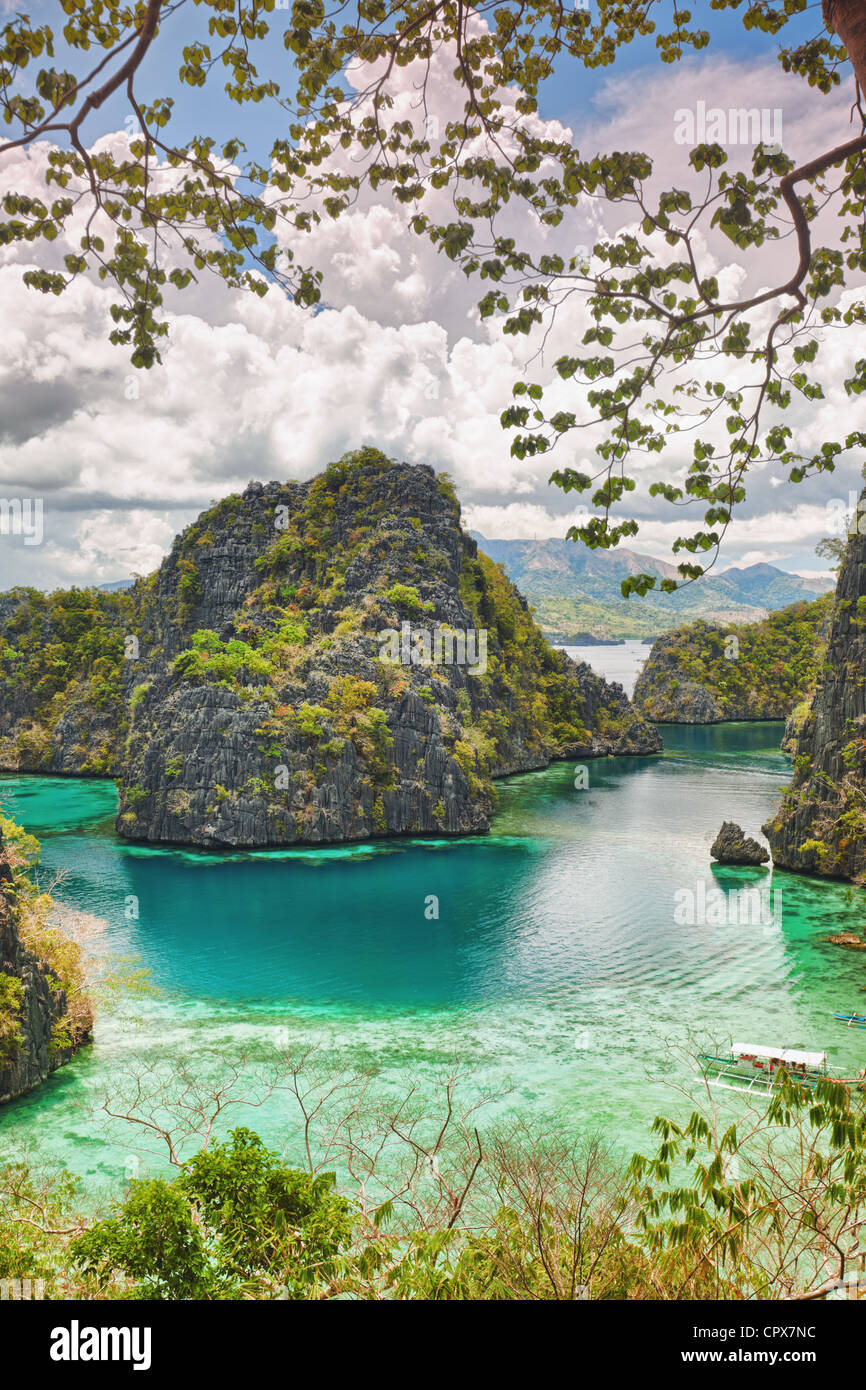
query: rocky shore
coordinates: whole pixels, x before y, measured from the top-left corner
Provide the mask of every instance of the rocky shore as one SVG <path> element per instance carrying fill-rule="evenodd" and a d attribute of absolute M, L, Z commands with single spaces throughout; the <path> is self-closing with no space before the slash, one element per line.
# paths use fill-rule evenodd
<path fill-rule="evenodd" d="M 786 739 L 794 764 L 794 777 L 776 814 L 763 827 L 770 843 L 774 862 L 783 868 L 849 880 L 866 881 L 866 640 L 866 536 L 855 534 L 849 540 L 839 576 L 826 653 L 811 703 L 786 730 Z M 866 504 L 865 491 L 859 505 Z"/>
<path fill-rule="evenodd" d="M 20 929 L 21 902 L 7 845 L 0 834 L 0 1103 L 13 1099 L 40 1084 L 89 1040 L 92 1018 L 87 1008 L 77 1010 L 74 1023 L 69 1020 L 68 999 L 61 974 L 46 960 L 27 948 L 22 942 Z"/>

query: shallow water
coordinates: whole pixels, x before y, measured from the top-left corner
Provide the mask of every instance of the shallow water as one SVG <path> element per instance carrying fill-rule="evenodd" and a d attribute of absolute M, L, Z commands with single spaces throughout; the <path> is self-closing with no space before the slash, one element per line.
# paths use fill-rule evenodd
<path fill-rule="evenodd" d="M 45 875 L 62 874 L 57 897 L 106 919 L 105 949 L 141 958 L 158 992 L 155 998 L 101 1014 L 94 1045 L 35 1092 L 0 1110 L 0 1154 L 34 1142 L 43 1156 L 96 1180 L 122 1177 L 136 1145 L 122 1129 L 106 1136 L 94 1121 L 93 1106 L 116 1086 L 122 1070 L 182 1057 L 205 1073 L 245 1052 L 267 1063 L 287 1047 L 316 1043 L 329 1064 L 375 1066 L 387 1084 L 414 1068 L 426 1088 L 458 1058 L 470 1095 L 485 1087 L 512 1085 L 503 1105 L 537 1113 L 563 1111 L 575 1128 L 604 1128 L 626 1149 L 647 1145 L 647 1126 L 657 1112 L 683 1114 L 684 1102 L 665 1084 L 690 1085 L 690 1069 L 668 1046 L 696 1031 L 704 1043 L 739 1038 L 782 1045 L 827 1048 L 832 1063 L 850 1071 L 866 1064 L 866 1034 L 854 1034 L 829 1018 L 833 1009 L 863 1009 L 864 958 L 826 943 L 828 931 L 862 926 L 866 912 L 864 891 L 778 872 L 711 868 L 709 847 L 722 820 L 731 817 L 756 834 L 787 777 L 787 764 L 779 751 L 780 723 L 664 728 L 664 756 L 588 763 L 589 787 L 575 790 L 575 768 L 566 763 L 499 783 L 499 807 L 490 836 L 458 841 L 411 842 L 221 856 L 129 846 L 113 834 L 114 789 L 110 783 L 34 777 L 0 780 L 2 808 L 42 838 Z M 684 921 L 682 903 L 703 891 L 772 885 L 777 912 L 721 925 Z M 276 1148 L 294 1142 L 285 1097 L 274 1095 L 255 1110 L 231 1112 L 230 1122 L 249 1124 Z"/>

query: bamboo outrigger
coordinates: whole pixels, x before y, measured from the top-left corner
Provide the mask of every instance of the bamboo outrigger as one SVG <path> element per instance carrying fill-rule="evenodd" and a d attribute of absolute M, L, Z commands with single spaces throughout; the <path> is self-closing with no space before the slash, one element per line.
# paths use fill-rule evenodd
<path fill-rule="evenodd" d="M 866 1028 L 866 1016 L 854 1014 L 847 1014 L 839 1012 L 834 1012 L 833 1017 L 836 1019 L 845 1023 L 847 1027 Z"/>
<path fill-rule="evenodd" d="M 744 1042 L 734 1042 L 728 1055 L 722 1056 L 703 1053 L 700 1058 L 704 1077 L 709 1085 L 747 1093 L 770 1094 L 778 1086 L 780 1073 L 784 1072 L 791 1080 L 813 1088 L 823 1079 L 832 1079 L 841 1083 L 859 1087 L 863 1086 L 863 1075 L 855 1078 L 836 1076 L 828 1068 L 826 1052 L 779 1048 Z"/>

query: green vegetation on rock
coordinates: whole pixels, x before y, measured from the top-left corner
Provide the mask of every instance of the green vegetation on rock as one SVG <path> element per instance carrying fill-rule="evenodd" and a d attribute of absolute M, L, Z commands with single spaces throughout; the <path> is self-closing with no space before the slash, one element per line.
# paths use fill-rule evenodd
<path fill-rule="evenodd" d="M 786 730 L 785 748 L 793 757 L 793 777 L 780 806 L 764 826 L 776 865 L 801 872 L 866 882 L 866 632 L 862 616 L 866 601 L 866 537 L 858 533 L 850 537 L 843 552 L 836 597 L 826 643 L 818 653 L 814 695 L 808 705 L 798 707 Z M 859 499 L 862 510 L 866 494 Z"/>
<path fill-rule="evenodd" d="M 73 772 L 96 769 L 119 776 L 121 801 L 116 828 L 130 838 L 225 847 L 355 840 L 377 835 L 482 832 L 488 828 L 497 776 L 544 766 L 554 757 L 655 752 L 661 743 L 619 692 L 548 645 L 514 585 L 462 529 L 452 485 L 424 465 L 397 464 L 369 446 L 348 454 L 307 483 L 257 483 L 211 507 L 179 536 L 159 570 L 123 595 L 56 595 L 36 600 L 63 615 L 71 608 L 85 632 L 92 603 L 102 624 L 89 649 L 59 654 L 62 669 L 45 695 L 40 684 L 54 657 L 33 636 L 33 664 L 19 683 L 17 705 L 9 713 L 5 766 Z M 0 639 L 10 647 L 23 613 L 14 594 L 0 601 Z M 432 634 L 448 638 L 450 658 L 434 654 Z M 89 702 L 84 681 L 104 681 Z M 387 652 L 388 633 L 399 642 L 397 655 Z M 135 638 L 128 660 L 123 632 Z"/>
<path fill-rule="evenodd" d="M 655 642 L 638 678 L 634 693 L 634 703 L 647 718 L 660 722 L 707 723 L 735 720 L 786 719 L 811 691 L 820 671 L 833 596 L 825 595 L 809 603 L 798 603 L 772 613 L 762 622 L 722 628 L 701 621 L 668 634 Z"/>
<path fill-rule="evenodd" d="M 40 842 L 9 818 L 0 814 L 0 1099 L 8 1099 L 35 1084 L 88 1038 L 92 1024 L 92 1011 L 87 995 L 81 946 L 49 921 L 54 904 L 49 894 L 37 885 L 33 875 L 40 857 Z"/>
<path fill-rule="evenodd" d="M 57 727 L 63 717 L 70 726 L 66 736 L 81 750 L 74 770 L 99 775 L 113 769 L 122 732 L 116 721 L 122 703 L 125 639 L 136 632 L 134 601 L 130 593 L 75 588 L 46 595 L 34 589 L 18 588 L 0 596 L 0 765 L 35 770 L 66 770 L 58 759 Z"/>

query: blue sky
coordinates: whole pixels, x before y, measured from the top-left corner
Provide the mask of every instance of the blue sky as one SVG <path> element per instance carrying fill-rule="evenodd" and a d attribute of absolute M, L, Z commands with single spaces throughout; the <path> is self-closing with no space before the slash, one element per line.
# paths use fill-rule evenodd
<path fill-rule="evenodd" d="M 346 449 L 371 442 L 396 457 L 432 464 L 454 476 L 468 524 L 490 537 L 560 536 L 573 521 L 573 500 L 547 485 L 550 471 L 570 458 L 517 462 L 498 420 L 516 378 L 526 374 L 530 347 L 477 320 L 478 287 L 408 231 L 392 205 L 367 201 L 336 224 L 325 225 L 304 246 L 326 275 L 327 314 L 305 315 L 273 291 L 260 303 L 206 280 L 175 303 L 163 367 L 131 374 L 125 352 L 107 345 L 109 289 L 83 281 L 57 300 L 22 288 L 20 272 L 34 253 L 26 246 L 0 253 L 0 493 L 45 499 L 46 543 L 25 549 L 14 537 L 0 537 L 0 585 L 98 582 L 153 568 L 177 532 L 213 499 L 243 487 L 250 478 L 308 477 Z M 695 103 L 784 106 L 786 149 L 800 159 L 849 136 L 850 83 L 824 99 L 779 69 L 778 47 L 818 31 L 821 7 L 813 5 L 778 37 L 744 31 L 739 14 L 694 8 L 692 26 L 712 29 L 711 48 L 676 65 L 661 65 L 652 37 L 633 41 L 607 69 L 563 64 L 542 92 L 541 119 L 569 123 L 583 155 L 606 149 L 648 149 L 662 177 L 678 182 L 687 173 L 684 150 L 671 142 L 674 111 Z M 813 552 L 830 509 L 859 485 L 859 460 L 851 459 L 836 473 L 792 490 L 766 471 L 751 482 L 742 524 L 732 532 L 721 564 L 768 562 L 790 569 L 822 570 Z M 199 90 L 178 84 L 176 72 L 184 44 L 205 38 L 209 9 L 188 2 L 167 22 L 136 83 L 139 99 L 173 96 L 177 104 L 167 135 L 179 143 L 194 133 L 245 139 L 250 156 L 263 160 L 280 127 L 266 103 L 241 107 L 225 99 L 221 69 Z M 796 419 L 797 434 L 810 450 L 854 420 L 850 402 L 838 397 Z M 631 548 L 667 559 L 677 527 L 644 491 L 637 512 L 642 528 Z M 120 91 L 88 122 L 88 141 L 128 130 L 128 99 Z M 276 10 L 268 71 L 289 90 L 293 65 L 279 37 L 289 15 Z M 580 244 L 608 231 L 604 209 L 588 206 L 566 228 Z M 41 152 L 7 167 L 8 186 L 41 188 Z M 738 254 L 707 241 L 705 256 L 736 288 L 742 283 Z M 782 246 L 753 270 L 759 284 L 773 282 L 790 250 Z M 834 344 L 831 378 L 842 379 L 858 346 Z M 556 352 L 532 360 L 532 374 L 547 382 Z M 565 321 L 560 339 L 567 348 L 580 329 L 578 318 Z M 31 6 L 34 19 L 57 15 L 57 5 Z M 447 66 L 442 64 L 438 101 L 447 102 Z"/>
<path fill-rule="evenodd" d="M 225 99 L 219 67 L 203 88 L 191 88 L 176 78 L 184 46 L 194 42 L 208 43 L 214 53 L 220 40 L 207 37 L 207 21 L 212 12 L 188 1 L 169 18 L 141 68 L 137 86 L 150 96 L 170 97 L 176 102 L 170 130 L 178 141 L 205 131 L 221 141 L 238 134 L 247 144 L 251 157 L 265 158 L 273 138 L 273 113 L 264 103 L 242 107 Z M 691 9 L 691 29 L 707 28 L 712 37 L 707 53 L 744 62 L 811 36 L 820 26 L 820 3 L 813 3 L 792 19 L 778 37 L 744 29 L 741 11 L 713 11 L 706 0 L 699 0 Z M 595 102 L 615 67 L 588 69 L 576 61 L 565 58 L 541 91 L 540 114 L 572 124 L 579 133 L 582 120 L 593 114 Z M 287 12 L 275 10 L 269 18 L 273 32 L 257 47 L 263 56 L 258 69 L 279 80 L 282 94 L 290 97 L 294 90 L 292 59 L 283 46 L 281 34 L 287 22 Z M 638 37 L 618 51 L 615 66 L 617 76 L 655 70 L 660 66 L 654 35 Z M 101 135 L 121 128 L 129 109 L 123 93 L 118 91 L 94 116 L 88 128 Z M 61 26 L 57 24 L 57 64 L 79 61 L 63 44 Z M 48 19 L 49 5 L 31 6 L 33 14 Z"/>

